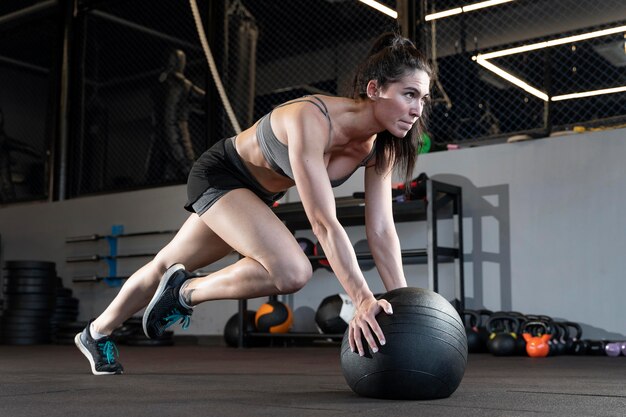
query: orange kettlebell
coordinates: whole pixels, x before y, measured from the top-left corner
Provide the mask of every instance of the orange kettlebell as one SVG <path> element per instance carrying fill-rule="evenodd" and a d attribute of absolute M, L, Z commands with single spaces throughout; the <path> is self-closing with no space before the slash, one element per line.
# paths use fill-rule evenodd
<path fill-rule="evenodd" d="M 548 326 L 542 322 L 534 321 L 536 322 L 527 322 L 524 326 L 524 331 L 522 335 L 526 343 L 526 348 L 527 354 L 531 357 L 544 357 L 548 356 L 550 348 L 548 342 L 551 338 L 551 334 L 545 333 L 543 331 L 547 332 Z M 526 330 L 530 327 L 540 327 L 542 328 L 536 336 Z"/>

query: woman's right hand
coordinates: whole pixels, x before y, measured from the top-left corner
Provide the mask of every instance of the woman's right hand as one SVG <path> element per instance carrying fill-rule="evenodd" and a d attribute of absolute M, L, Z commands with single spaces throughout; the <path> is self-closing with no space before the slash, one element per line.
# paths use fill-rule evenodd
<path fill-rule="evenodd" d="M 364 338 L 373 353 L 378 352 L 378 344 L 376 338 L 382 346 L 386 343 L 383 332 L 376 319 L 376 315 L 383 311 L 387 314 L 393 314 L 392 305 L 385 299 L 377 300 L 372 296 L 362 302 L 356 309 L 354 316 L 349 325 L 349 342 L 352 352 L 358 352 L 361 357 L 365 354 L 365 349 L 363 343 Z"/>

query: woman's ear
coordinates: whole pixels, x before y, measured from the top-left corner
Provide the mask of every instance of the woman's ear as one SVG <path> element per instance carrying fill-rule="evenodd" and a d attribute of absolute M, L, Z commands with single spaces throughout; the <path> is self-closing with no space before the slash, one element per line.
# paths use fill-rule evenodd
<path fill-rule="evenodd" d="M 366 91 L 369 98 L 375 101 L 378 97 L 378 85 L 376 80 L 370 80 L 367 85 Z"/>

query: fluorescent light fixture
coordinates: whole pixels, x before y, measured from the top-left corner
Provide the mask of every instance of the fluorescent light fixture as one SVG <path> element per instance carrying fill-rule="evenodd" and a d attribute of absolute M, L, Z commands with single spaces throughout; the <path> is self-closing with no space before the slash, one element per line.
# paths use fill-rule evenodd
<path fill-rule="evenodd" d="M 489 62 L 480 56 L 475 58 L 477 63 L 491 71 L 527 92 L 545 101 L 549 99 L 547 94 L 531 86 L 527 83 Z"/>
<path fill-rule="evenodd" d="M 478 54 L 485 59 L 489 59 L 540 49 L 564 44 L 568 43 L 572 43 L 593 38 L 605 36 L 622 32 L 626 32 L 626 25 L 613 28 L 562 38 L 518 47 L 484 54 Z"/>
<path fill-rule="evenodd" d="M 514 0 L 490 0 L 476 3 L 461 7 L 447 10 L 426 15 L 424 20 L 429 21 L 451 16 L 480 9 L 497 5 L 513 1 Z"/>
<path fill-rule="evenodd" d="M 398 15 L 398 13 L 394 10 L 385 5 L 378 2 L 374 0 L 358 0 L 361 2 L 387 15 L 395 19 L 397 19 Z"/>
<path fill-rule="evenodd" d="M 428 21 L 434 20 L 454 15 L 463 13 L 463 9 L 461 8 L 453 8 L 455 9 L 450 9 L 445 11 L 433 13 L 434 14 L 429 14 L 425 16 L 425 20 Z"/>
<path fill-rule="evenodd" d="M 605 89 L 589 91 L 579 93 L 575 93 L 551 97 L 551 101 L 558 101 L 577 98 L 594 96 L 597 95 L 608 94 L 622 92 L 626 92 L 626 86 L 619 87 Z"/>
<path fill-rule="evenodd" d="M 568 94 L 550 97 L 545 93 L 533 87 L 519 78 L 488 61 L 490 59 L 536 50 L 569 43 L 574 43 L 580 41 L 623 32 L 626 32 L 626 25 L 613 28 L 547 41 L 489 53 L 473 56 L 472 59 L 480 65 L 496 74 L 527 92 L 545 101 L 559 101 L 577 98 L 613 93 L 626 92 L 626 86 Z"/>
<path fill-rule="evenodd" d="M 476 10 L 501 4 L 513 1 L 514 0 L 488 0 L 490 1 L 485 1 L 465 6 L 462 7 L 464 13 L 465 12 Z"/>

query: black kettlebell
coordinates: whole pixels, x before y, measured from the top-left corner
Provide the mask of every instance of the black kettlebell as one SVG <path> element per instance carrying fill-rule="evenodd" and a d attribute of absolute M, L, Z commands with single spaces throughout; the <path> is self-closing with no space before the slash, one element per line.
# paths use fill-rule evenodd
<path fill-rule="evenodd" d="M 569 332 L 568 328 L 565 324 L 565 322 L 557 321 L 553 322 L 558 331 L 558 335 L 555 335 L 554 338 L 557 339 L 555 343 L 555 350 L 557 355 L 562 355 L 566 354 L 567 348 L 567 341 L 569 338 Z"/>
<path fill-rule="evenodd" d="M 486 323 L 489 318 L 493 313 L 491 310 L 485 309 L 477 310 L 480 319 L 478 325 L 477 323 L 478 332 L 480 336 L 481 346 L 482 352 L 488 352 L 487 345 L 489 340 L 490 332 L 486 328 Z"/>
<path fill-rule="evenodd" d="M 588 343 L 587 354 L 589 355 L 600 356 L 604 356 L 606 355 L 606 351 L 605 349 L 608 342 L 609 341 L 603 340 L 588 340 L 587 343 Z"/>
<path fill-rule="evenodd" d="M 582 339 L 582 329 L 580 325 L 575 322 L 570 322 L 568 321 L 564 323 L 569 329 L 574 329 L 575 333 L 574 335 L 570 337 L 566 351 L 569 355 L 586 355 L 588 348 L 588 343 Z"/>
<path fill-rule="evenodd" d="M 463 312 L 462 316 L 465 322 L 465 329 L 467 338 L 468 350 L 469 353 L 480 353 L 485 351 L 484 347 L 483 347 L 478 329 L 479 315 L 475 310 L 465 309 Z"/>
<path fill-rule="evenodd" d="M 504 313 L 491 314 L 486 324 L 486 328 L 490 335 L 487 345 L 489 352 L 496 356 L 511 356 L 515 354 L 516 350 L 517 342 L 516 343 L 517 336 L 514 329 L 517 323 L 515 318 Z"/>
<path fill-rule="evenodd" d="M 526 348 L 526 342 L 522 335 L 522 329 L 524 325 L 528 321 L 527 317 L 523 313 L 512 311 L 507 313 L 516 319 L 517 322 L 515 330 L 517 335 L 516 342 L 516 348 L 515 355 L 525 356 L 527 355 Z"/>

